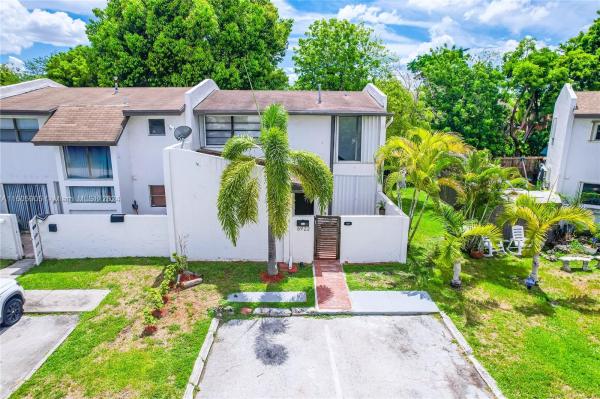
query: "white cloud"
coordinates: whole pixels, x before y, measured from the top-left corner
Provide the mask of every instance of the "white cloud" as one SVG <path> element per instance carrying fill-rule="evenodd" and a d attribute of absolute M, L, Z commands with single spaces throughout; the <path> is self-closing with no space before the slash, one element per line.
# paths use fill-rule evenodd
<path fill-rule="evenodd" d="M 26 69 L 25 64 L 22 60 L 16 57 L 10 56 L 8 58 L 8 62 L 6 63 L 6 67 L 12 71 L 18 74 L 25 72 Z"/>
<path fill-rule="evenodd" d="M 516 34 L 527 27 L 534 25 L 547 18 L 550 13 L 548 7 L 552 7 L 552 3 L 540 6 L 532 4 L 530 0 L 494 0 L 483 8 L 477 17 L 480 22 L 490 25 L 499 25 L 504 26 Z M 465 14 L 465 19 L 471 19 L 476 13 L 473 9 Z"/>
<path fill-rule="evenodd" d="M 85 23 L 79 19 L 74 19 L 64 12 L 52 12 L 36 9 L 29 11 L 17 0 L 1 0 L 0 5 L 0 19 L 3 23 L 3 27 L 0 33 L 0 54 L 20 54 L 22 49 L 31 47 L 36 42 L 59 46 L 72 46 L 89 43 L 85 32 Z"/>
<path fill-rule="evenodd" d="M 337 14 L 337 18 L 342 19 L 346 19 L 350 21 L 357 21 L 372 24 L 399 25 L 423 27 L 427 27 L 431 25 L 431 23 L 421 21 L 405 19 L 399 16 L 396 9 L 392 9 L 391 11 L 383 11 L 380 7 L 374 6 L 368 6 L 364 4 L 358 4 L 354 5 L 347 5 L 340 9 Z"/>
<path fill-rule="evenodd" d="M 92 10 L 95 8 L 105 8 L 107 0 L 21 0 L 22 4 L 29 9 L 41 9 L 62 11 L 72 13 L 83 15 L 93 15 Z"/>

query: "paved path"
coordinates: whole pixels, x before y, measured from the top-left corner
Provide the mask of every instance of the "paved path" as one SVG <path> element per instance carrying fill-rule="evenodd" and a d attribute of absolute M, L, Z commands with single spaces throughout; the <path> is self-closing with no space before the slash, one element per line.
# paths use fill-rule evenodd
<path fill-rule="evenodd" d="M 23 274 L 33 267 L 35 264 L 34 260 L 26 258 L 27 259 L 22 259 L 17 261 L 11 265 L 0 270 L 0 278 L 11 278 L 16 279 L 18 276 Z"/>
<path fill-rule="evenodd" d="M 79 319 L 79 315 L 48 315 L 46 316 L 25 316 L 16 324 L 7 328 L 0 328 L 0 346 L 1 350 L 0 363 L 0 398 L 6 398 L 36 371 L 51 353 L 56 349 L 75 327 Z"/>
<path fill-rule="evenodd" d="M 91 311 L 96 308 L 109 292 L 107 289 L 72 289 L 68 290 L 25 290 L 25 302 L 24 311 L 27 313 L 43 313 L 66 312 L 80 312 Z"/>
<path fill-rule="evenodd" d="M 351 305 L 348 288 L 342 266 L 338 261 L 333 261 L 315 260 L 314 262 L 317 305 L 319 310 L 342 310 L 346 311 L 351 309 Z"/>
<path fill-rule="evenodd" d="M 350 296 L 352 307 L 352 312 L 362 314 L 384 314 L 407 315 L 439 313 L 439 309 L 427 292 L 423 291 L 351 291 Z"/>
<path fill-rule="evenodd" d="M 329 318 L 306 318 L 302 317 L 231 320 L 219 327 L 200 382 L 197 399 L 221 399 L 338 398 L 370 399 L 377 398 L 488 399 L 494 396 L 441 321 L 433 316 L 356 316 Z"/>

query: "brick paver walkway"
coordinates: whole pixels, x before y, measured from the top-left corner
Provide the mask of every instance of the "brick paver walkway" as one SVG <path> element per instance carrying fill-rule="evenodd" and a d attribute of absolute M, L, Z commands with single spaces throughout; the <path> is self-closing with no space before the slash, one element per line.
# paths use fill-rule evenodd
<path fill-rule="evenodd" d="M 339 261 L 334 261 L 314 260 L 315 269 L 316 289 L 318 307 L 322 310 L 351 310 L 351 303 L 343 269 Z"/>

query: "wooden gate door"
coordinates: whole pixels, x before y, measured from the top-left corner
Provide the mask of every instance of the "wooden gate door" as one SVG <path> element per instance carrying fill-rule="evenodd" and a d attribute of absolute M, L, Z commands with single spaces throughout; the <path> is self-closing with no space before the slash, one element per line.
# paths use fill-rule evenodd
<path fill-rule="evenodd" d="M 335 260 L 339 259 L 340 239 L 340 216 L 315 216 L 315 245 L 314 258 L 317 260 Z"/>

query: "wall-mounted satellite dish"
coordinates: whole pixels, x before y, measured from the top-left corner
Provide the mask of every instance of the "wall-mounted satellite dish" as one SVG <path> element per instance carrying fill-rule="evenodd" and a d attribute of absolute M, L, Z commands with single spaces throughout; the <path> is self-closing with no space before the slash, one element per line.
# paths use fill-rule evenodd
<path fill-rule="evenodd" d="M 174 134 L 175 138 L 182 143 L 181 146 L 182 148 L 186 138 L 189 137 L 192 132 L 192 129 L 188 126 L 182 125 L 184 126 L 180 126 L 175 129 Z"/>

